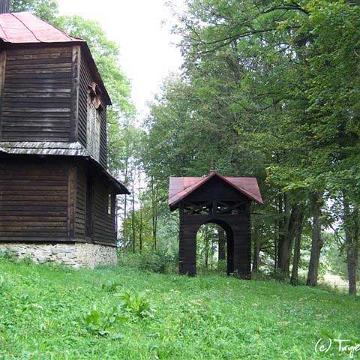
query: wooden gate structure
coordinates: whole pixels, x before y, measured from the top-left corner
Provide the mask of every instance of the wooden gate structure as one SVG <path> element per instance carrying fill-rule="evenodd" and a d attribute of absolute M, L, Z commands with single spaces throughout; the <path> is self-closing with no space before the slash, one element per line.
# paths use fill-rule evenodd
<path fill-rule="evenodd" d="M 179 266 L 179 274 L 196 275 L 196 236 L 199 229 L 203 224 L 212 223 L 222 226 L 227 236 L 227 275 L 233 274 L 244 279 L 251 279 L 251 242 L 250 209 L 251 202 L 263 203 L 256 178 L 242 177 L 224 177 L 211 169 L 209 176 L 201 177 L 171 177 L 169 189 L 169 204 L 171 212 L 178 208 L 180 213 Z"/>

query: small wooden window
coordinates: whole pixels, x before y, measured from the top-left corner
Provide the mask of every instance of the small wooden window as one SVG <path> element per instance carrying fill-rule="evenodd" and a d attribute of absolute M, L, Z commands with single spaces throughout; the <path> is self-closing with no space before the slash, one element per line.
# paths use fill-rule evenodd
<path fill-rule="evenodd" d="M 108 197 L 108 215 L 111 215 L 112 213 L 112 194 L 109 194 Z"/>

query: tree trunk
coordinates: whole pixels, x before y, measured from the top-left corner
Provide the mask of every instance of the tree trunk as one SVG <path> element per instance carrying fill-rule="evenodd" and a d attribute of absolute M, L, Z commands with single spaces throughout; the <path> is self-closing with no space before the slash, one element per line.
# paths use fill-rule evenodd
<path fill-rule="evenodd" d="M 322 199 L 322 195 L 320 192 L 312 193 L 313 207 L 313 213 L 312 236 L 312 242 L 310 260 L 307 279 L 307 286 L 317 286 L 319 265 L 320 255 L 323 244 L 323 241 L 321 235 L 321 221 Z"/>
<path fill-rule="evenodd" d="M 135 218 L 135 171 L 134 174 L 132 188 L 132 250 L 134 254 L 136 251 L 136 237 Z"/>
<path fill-rule="evenodd" d="M 152 233 L 154 245 L 154 248 L 156 251 L 157 247 L 157 233 L 158 213 L 158 207 L 157 190 L 154 185 L 154 178 L 152 175 L 151 180 L 151 185 L 152 213 Z"/>
<path fill-rule="evenodd" d="M 123 222 L 123 240 L 127 247 L 127 229 L 126 225 L 127 211 L 127 200 L 128 202 L 127 194 L 125 194 L 124 197 L 124 203 Z M 128 159 L 126 159 L 125 168 L 125 184 L 128 185 Z"/>
<path fill-rule="evenodd" d="M 139 250 L 140 254 L 142 253 L 143 245 L 143 212 L 142 207 L 141 205 L 139 212 L 140 210 L 140 217 L 139 234 Z"/>
<path fill-rule="evenodd" d="M 278 262 L 280 261 L 283 244 L 284 238 L 285 219 L 284 210 L 286 213 L 286 202 L 286 198 L 285 196 L 282 192 L 278 197 L 278 210 L 277 231 L 277 237 L 276 242 L 277 240 L 276 249 L 276 254 L 275 269 L 278 270 L 281 264 Z"/>
<path fill-rule="evenodd" d="M 302 208 L 299 213 L 299 214 L 296 225 L 296 232 L 295 236 L 294 249 L 293 264 L 291 277 L 290 282 L 293 286 L 298 284 L 298 271 L 300 259 L 301 242 L 302 228 L 303 228 L 304 212 Z"/>
<path fill-rule="evenodd" d="M 259 238 L 258 231 L 255 231 L 254 236 L 254 247 L 253 252 L 254 250 L 253 259 L 253 265 L 252 272 L 256 274 L 257 273 L 258 273 L 260 261 L 259 257 L 260 247 L 260 243 Z"/>
<path fill-rule="evenodd" d="M 221 260 L 225 260 L 226 256 L 225 253 L 226 235 L 224 230 L 220 229 L 218 231 L 218 260 L 221 261 Z"/>
<path fill-rule="evenodd" d="M 343 217 L 345 232 L 346 255 L 348 275 L 349 287 L 348 289 L 350 294 L 356 295 L 357 289 L 356 287 L 357 283 L 357 268 L 358 262 L 359 240 L 359 224 L 358 220 L 359 216 L 359 212 L 356 207 L 351 210 L 347 198 L 345 191 L 343 193 L 343 210 L 344 212 Z"/>
<path fill-rule="evenodd" d="M 204 239 L 205 243 L 205 268 L 208 269 L 209 263 L 209 239 L 208 234 L 206 231 Z"/>
<path fill-rule="evenodd" d="M 297 229 L 297 225 L 299 221 L 299 217 L 301 216 L 301 206 L 298 204 L 292 205 L 290 217 L 288 219 L 285 223 L 287 227 L 284 229 L 284 233 L 281 252 L 280 253 L 279 263 L 278 267 L 284 277 L 289 278 L 290 269 L 290 262 L 292 250 Z"/>

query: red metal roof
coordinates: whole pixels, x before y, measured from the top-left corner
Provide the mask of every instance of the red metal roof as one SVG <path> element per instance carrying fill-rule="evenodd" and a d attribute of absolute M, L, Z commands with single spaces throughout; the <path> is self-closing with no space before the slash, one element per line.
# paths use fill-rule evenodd
<path fill-rule="evenodd" d="M 5 42 L 16 44 L 33 43 L 52 43 L 75 42 L 85 42 L 84 40 L 69 36 L 64 32 L 58 29 L 52 25 L 40 19 L 34 15 L 28 12 L 21 12 L 17 13 L 8 13 L 0 15 L 0 38 Z"/>
<path fill-rule="evenodd" d="M 255 201 L 260 204 L 263 204 L 263 202 L 256 178 L 246 177 L 224 177 L 213 170 L 208 176 L 204 177 L 170 177 L 169 196 L 169 204 L 172 208 L 179 202 L 185 198 L 208 181 L 215 176 L 219 178 L 250 199 Z"/>

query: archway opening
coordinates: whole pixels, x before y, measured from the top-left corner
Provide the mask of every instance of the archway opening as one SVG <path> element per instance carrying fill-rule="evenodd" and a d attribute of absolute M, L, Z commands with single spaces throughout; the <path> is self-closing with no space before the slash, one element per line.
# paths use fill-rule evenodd
<path fill-rule="evenodd" d="M 234 259 L 233 252 L 234 248 L 233 233 L 231 228 L 226 223 L 217 221 L 213 221 L 203 224 L 198 230 L 196 236 L 196 268 L 200 273 L 209 272 L 225 273 L 228 275 L 234 272 Z"/>

